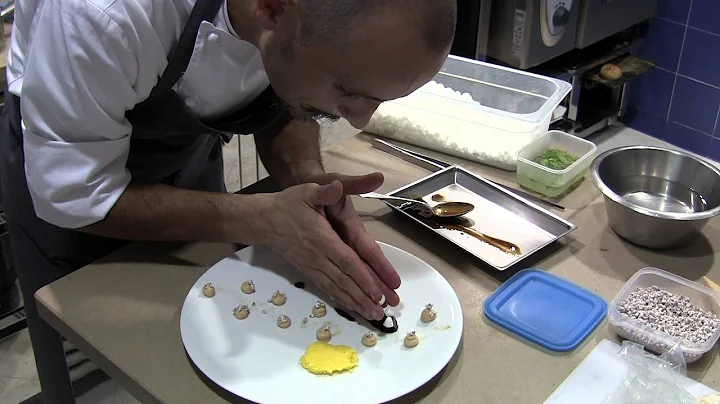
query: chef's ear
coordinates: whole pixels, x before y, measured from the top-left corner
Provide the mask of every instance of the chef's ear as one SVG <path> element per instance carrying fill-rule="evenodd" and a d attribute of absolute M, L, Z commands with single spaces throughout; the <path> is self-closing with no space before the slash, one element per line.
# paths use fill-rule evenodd
<path fill-rule="evenodd" d="M 272 30 L 276 28 L 284 19 L 290 18 L 299 15 L 298 0 L 258 0 L 257 14 L 259 19 L 264 28 Z"/>

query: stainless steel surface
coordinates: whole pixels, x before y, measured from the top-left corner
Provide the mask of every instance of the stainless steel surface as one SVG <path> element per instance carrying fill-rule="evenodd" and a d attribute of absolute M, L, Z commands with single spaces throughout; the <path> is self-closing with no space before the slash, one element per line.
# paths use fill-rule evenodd
<path fill-rule="evenodd" d="M 442 218 L 450 218 L 462 216 L 474 210 L 474 206 L 471 204 L 463 202 L 444 202 L 431 206 L 426 202 L 419 200 L 387 195 L 375 192 L 359 194 L 360 197 L 370 199 L 376 199 L 386 201 L 395 201 L 404 202 L 421 206 L 433 215 Z"/>
<path fill-rule="evenodd" d="M 451 166 L 450 164 L 441 161 L 414 151 L 401 147 L 380 139 L 374 138 L 371 142 L 373 147 L 400 158 L 432 172 L 436 172 Z M 560 210 L 565 210 L 565 207 L 553 202 L 545 200 L 539 197 L 488 179 L 485 179 L 496 185 L 521 197 L 536 202 L 541 203 Z"/>
<path fill-rule="evenodd" d="M 574 49 L 576 42 L 575 38 L 579 16 L 580 0 L 527 0 L 505 1 L 498 0 L 493 1 L 490 19 L 490 29 L 488 43 L 488 56 L 501 61 L 516 68 L 525 69 L 541 64 Z"/>
<path fill-rule="evenodd" d="M 437 172 L 450 166 L 450 164 L 444 163 L 437 161 L 431 161 L 429 157 L 420 154 L 380 139 L 374 138 L 372 141 L 372 146 L 387 153 L 400 158 L 406 161 L 433 172 Z"/>
<path fill-rule="evenodd" d="M 410 198 L 430 196 L 449 188 L 454 188 L 464 193 L 476 207 L 475 211 L 467 216 L 477 224 L 474 230 L 519 245 L 524 253 L 520 256 L 511 256 L 504 265 L 493 264 L 488 256 L 477 248 L 478 241 L 473 238 L 451 237 L 441 229 L 433 226 L 404 210 L 402 206 L 387 202 L 389 206 L 403 215 L 409 217 L 498 270 L 502 271 L 513 266 L 566 235 L 575 229 L 575 225 L 483 178 L 477 176 L 458 166 L 451 166 L 392 192 L 388 195 Z M 504 215 L 511 217 L 510 223 L 503 230 L 519 237 L 536 229 L 542 233 L 542 238 L 535 241 L 528 247 L 510 237 L 502 237 L 492 232 L 499 232 L 496 226 L 483 227 L 484 218 L 493 219 Z"/>
<path fill-rule="evenodd" d="M 582 49 L 634 25 L 654 17 L 656 12 L 658 0 L 581 0 L 580 5 L 579 21 L 577 30 L 576 47 Z"/>
<path fill-rule="evenodd" d="M 631 242 L 648 248 L 667 249 L 683 246 L 693 240 L 709 219 L 720 213 L 720 170 L 686 153 L 654 147 L 631 146 L 610 150 L 597 157 L 591 166 L 591 176 L 594 183 L 604 195 L 609 224 L 618 235 Z"/>

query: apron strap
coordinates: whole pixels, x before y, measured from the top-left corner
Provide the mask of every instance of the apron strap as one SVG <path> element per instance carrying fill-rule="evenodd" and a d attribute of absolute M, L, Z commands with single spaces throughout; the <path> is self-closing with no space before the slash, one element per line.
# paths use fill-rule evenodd
<path fill-rule="evenodd" d="M 224 0 L 197 0 L 175 47 L 169 59 L 168 64 L 157 84 L 153 89 L 151 93 L 150 98 L 154 99 L 158 98 L 172 89 L 185 72 L 193 53 L 199 28 L 203 21 L 210 21 L 216 17 Z"/>

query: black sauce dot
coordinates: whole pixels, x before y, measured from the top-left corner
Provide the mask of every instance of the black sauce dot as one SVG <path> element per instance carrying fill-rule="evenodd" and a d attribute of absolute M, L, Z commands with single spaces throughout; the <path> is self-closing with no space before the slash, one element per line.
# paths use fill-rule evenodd
<path fill-rule="evenodd" d="M 355 318 L 353 317 L 348 313 L 343 310 L 338 308 L 334 308 L 337 313 L 342 317 L 352 322 L 355 322 Z"/>
<path fill-rule="evenodd" d="M 398 324 L 396 318 L 391 316 L 391 317 L 386 316 L 381 320 L 368 320 L 369 324 L 375 328 L 379 331 L 383 333 L 390 334 L 394 333 L 398 331 Z M 391 327 L 386 327 L 384 324 L 385 319 L 389 318 L 392 320 L 393 326 Z"/>
<path fill-rule="evenodd" d="M 293 285 L 297 288 L 302 289 L 306 288 L 305 287 L 305 283 L 301 281 L 297 282 Z"/>

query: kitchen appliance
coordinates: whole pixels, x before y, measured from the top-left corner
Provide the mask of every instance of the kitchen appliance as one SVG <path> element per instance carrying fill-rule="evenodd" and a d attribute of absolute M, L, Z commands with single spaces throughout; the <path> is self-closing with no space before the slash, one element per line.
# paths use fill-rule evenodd
<path fill-rule="evenodd" d="M 656 14 L 657 0 L 515 0 L 504 1 L 496 0 L 491 3 L 490 20 L 487 43 L 487 56 L 508 65 L 522 69 L 526 69 L 539 65 L 575 49 L 584 49 L 628 28 L 648 20 Z M 479 36 L 484 31 L 482 27 L 471 30 L 462 25 L 475 23 L 467 18 L 458 22 L 459 32 L 475 31 Z M 461 1 L 457 3 L 470 8 L 479 1 Z M 467 43 L 468 37 L 460 34 L 455 42 Z M 455 49 L 464 48 L 458 44 Z"/>
<path fill-rule="evenodd" d="M 480 11 L 479 17 L 474 14 L 459 18 L 452 54 L 512 66 L 572 83 L 571 95 L 556 112 L 556 122 L 551 127 L 583 138 L 607 127 L 623 117 L 627 102 L 627 84 L 635 77 L 652 68 L 655 64 L 630 55 L 635 55 L 647 31 L 648 21 L 656 14 L 658 0 L 574 0 L 570 1 L 516 0 L 458 0 L 458 9 Z M 599 69 L 606 63 L 620 64 L 626 73 L 620 81 L 609 83 L 598 79 Z M 483 36 L 486 36 L 487 52 L 482 52 Z M 488 25 L 482 25 L 482 21 L 489 21 Z"/>
<path fill-rule="evenodd" d="M 562 102 L 563 111 L 549 128 L 563 131 L 581 137 L 585 137 L 602 130 L 621 120 L 627 109 L 628 93 L 629 85 L 635 78 L 653 68 L 656 64 L 635 55 L 648 26 L 642 24 L 581 51 L 577 50 L 533 70 L 537 72 L 569 82 L 572 86 L 571 95 Z M 620 79 L 611 81 L 602 78 L 599 73 L 602 66 L 608 63 L 619 66 L 624 74 Z"/>
<path fill-rule="evenodd" d="M 635 78 L 653 68 L 655 63 L 636 56 L 648 29 L 650 19 L 656 14 L 657 0 L 581 0 L 580 5 L 580 14 L 576 39 L 575 50 L 537 67 L 536 72 L 565 80 L 572 84 L 571 94 L 563 104 L 565 113 L 560 120 L 552 124 L 550 128 L 561 130 L 580 137 L 585 137 L 602 130 L 622 120 L 626 111 L 629 85 Z M 622 79 L 611 81 L 603 79 L 598 73 L 605 63 L 611 63 L 619 66 L 623 73 Z"/>
<path fill-rule="evenodd" d="M 657 0 L 581 0 L 579 20 L 575 46 L 579 49 L 583 49 L 634 25 L 650 19 L 654 17 L 657 9 Z"/>
<path fill-rule="evenodd" d="M 492 2 L 488 43 L 488 56 L 520 69 L 526 69 L 540 64 L 574 49 L 576 40 L 576 35 L 580 11 L 579 0 L 524 0 L 506 1 L 496 0 Z"/>

